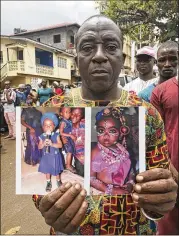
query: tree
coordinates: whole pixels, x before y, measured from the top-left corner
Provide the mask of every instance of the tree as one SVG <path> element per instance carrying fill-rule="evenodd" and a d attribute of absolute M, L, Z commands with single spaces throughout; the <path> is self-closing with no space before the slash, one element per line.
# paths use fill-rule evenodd
<path fill-rule="evenodd" d="M 178 36 L 179 19 L 178 6 L 178 0 L 107 0 L 105 1 L 96 1 L 98 7 L 101 13 L 109 17 L 115 21 L 118 24 L 122 30 L 124 35 L 128 35 L 134 40 L 138 42 L 143 42 L 147 41 L 153 43 L 156 39 L 162 42 L 170 39 L 175 40 Z"/>

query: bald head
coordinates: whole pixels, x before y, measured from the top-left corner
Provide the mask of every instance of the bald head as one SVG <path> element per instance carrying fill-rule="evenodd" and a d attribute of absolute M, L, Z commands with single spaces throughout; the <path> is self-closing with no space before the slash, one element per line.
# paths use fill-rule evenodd
<path fill-rule="evenodd" d="M 176 42 L 172 41 L 167 41 L 163 43 L 159 46 L 157 53 L 157 57 L 159 55 L 161 51 L 165 50 L 169 50 L 178 51 L 179 47 L 179 46 Z"/>
<path fill-rule="evenodd" d="M 90 30 L 92 25 L 93 25 L 93 30 L 96 31 L 100 30 L 101 26 L 106 24 L 107 25 L 107 29 L 111 29 L 110 28 L 114 29 L 116 33 L 119 37 L 121 41 L 122 44 L 123 42 L 123 38 L 122 33 L 118 26 L 109 18 L 103 15 L 96 15 L 92 16 L 83 22 L 83 23 L 77 32 L 75 36 L 75 43 L 76 49 L 78 44 L 79 39 L 83 34 L 84 31 L 88 31 L 90 25 Z"/>

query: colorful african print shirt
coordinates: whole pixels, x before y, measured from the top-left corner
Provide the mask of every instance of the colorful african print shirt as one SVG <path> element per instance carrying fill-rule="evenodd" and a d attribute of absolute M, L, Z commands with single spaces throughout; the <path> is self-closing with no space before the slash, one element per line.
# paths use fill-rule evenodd
<path fill-rule="evenodd" d="M 142 214 L 141 209 L 134 204 L 131 195 L 124 195 L 108 196 L 88 196 L 87 199 L 89 206 L 84 220 L 78 230 L 72 235 L 149 235 L 153 234 L 150 225 L 151 222 Z M 146 109 L 146 157 L 147 169 L 158 168 L 156 167 L 164 168 L 168 168 L 168 152 L 166 144 L 166 139 L 163 122 L 157 110 L 150 104 L 142 100 L 135 94 L 123 90 L 119 100 L 109 103 L 108 106 L 121 106 L 125 107 L 136 106 L 144 106 Z M 53 99 L 55 99 L 55 105 L 60 104 L 64 104 L 65 106 L 84 107 L 93 107 L 96 105 L 94 101 L 87 101 L 81 98 L 81 89 L 79 88 L 72 89 L 69 97 L 60 97 L 56 96 L 47 101 L 46 106 L 53 106 L 54 102 Z M 39 202 L 42 196 L 34 195 L 33 199 L 37 208 L 38 208 Z M 51 227 L 51 234 L 55 234 L 55 232 Z"/>

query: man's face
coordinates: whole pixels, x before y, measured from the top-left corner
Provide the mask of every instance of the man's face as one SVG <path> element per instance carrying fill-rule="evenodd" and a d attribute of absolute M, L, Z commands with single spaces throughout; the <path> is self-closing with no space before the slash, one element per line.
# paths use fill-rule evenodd
<path fill-rule="evenodd" d="M 116 85 L 121 68 L 123 64 L 121 33 L 115 24 L 107 19 L 103 19 L 93 18 L 93 19 L 85 23 L 80 30 L 77 45 L 77 62 L 82 80 L 82 85 L 91 90 L 92 92 L 99 93 L 105 92 Z"/>
<path fill-rule="evenodd" d="M 136 58 L 136 67 L 139 73 L 139 74 L 144 75 L 146 75 L 152 72 L 153 71 L 154 61 L 155 61 L 153 57 L 146 55 L 138 55 Z"/>
<path fill-rule="evenodd" d="M 5 89 L 9 89 L 10 87 L 10 83 L 6 83 L 8 84 L 5 84 Z"/>
<path fill-rule="evenodd" d="M 114 145 L 118 141 L 119 137 L 119 127 L 116 126 L 116 124 L 112 118 L 108 118 L 110 119 L 100 120 L 97 126 L 97 138 L 100 144 L 101 144 L 105 147 L 110 147 Z"/>
<path fill-rule="evenodd" d="M 177 72 L 178 60 L 178 54 L 176 49 L 174 49 L 162 48 L 162 49 L 158 51 L 157 56 L 157 62 L 159 73 L 160 75 L 166 79 L 166 80 L 171 78 L 175 76 L 176 76 Z"/>

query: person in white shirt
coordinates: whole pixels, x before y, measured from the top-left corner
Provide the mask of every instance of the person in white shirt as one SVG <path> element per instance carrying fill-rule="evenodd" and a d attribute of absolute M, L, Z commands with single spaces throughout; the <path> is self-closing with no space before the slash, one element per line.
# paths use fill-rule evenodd
<path fill-rule="evenodd" d="M 16 100 L 16 94 L 14 90 L 10 88 L 10 81 L 6 81 L 5 83 L 5 87 L 2 98 L 1 102 L 3 103 L 4 113 L 4 115 L 6 122 L 7 123 L 9 132 L 8 136 L 5 137 L 5 139 L 14 140 L 16 139 L 16 126 L 15 121 L 16 123 L 15 106 L 14 104 Z"/>
<path fill-rule="evenodd" d="M 135 92 L 137 94 L 144 89 L 150 85 L 156 82 L 157 82 L 158 78 L 155 77 L 153 73 L 153 67 L 155 63 L 156 59 L 155 58 L 155 51 L 152 47 L 146 46 L 137 51 L 136 58 L 136 67 L 138 71 L 139 75 L 139 77 L 129 83 L 124 86 L 124 90 L 131 91 Z"/>

